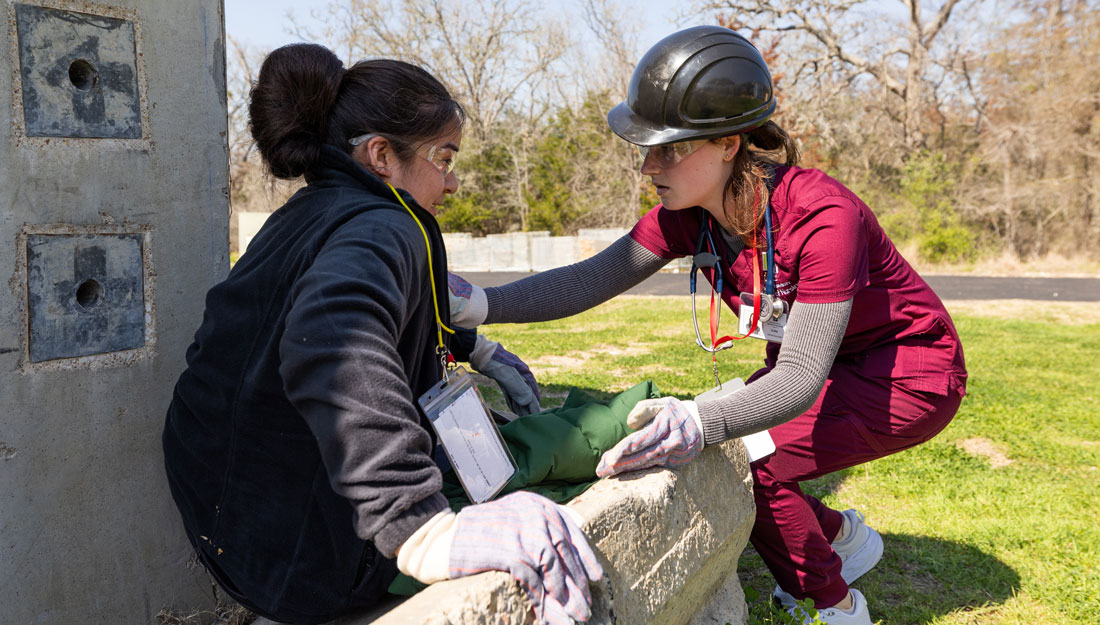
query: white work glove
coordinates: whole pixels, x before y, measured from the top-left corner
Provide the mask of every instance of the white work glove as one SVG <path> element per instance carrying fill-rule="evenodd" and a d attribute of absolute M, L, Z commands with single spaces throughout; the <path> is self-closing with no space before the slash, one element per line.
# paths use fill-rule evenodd
<path fill-rule="evenodd" d="M 637 431 L 626 437 L 611 449 L 604 453 L 596 470 L 597 477 L 603 477 L 655 466 L 663 466 L 676 469 L 694 459 L 703 447 L 702 426 L 696 403 L 690 400 L 682 401 L 672 397 L 655 398 L 639 401 L 627 416 L 627 425 Z"/>
<path fill-rule="evenodd" d="M 468 361 L 474 370 L 495 380 L 500 387 L 510 410 L 518 416 L 523 416 L 541 411 L 539 389 L 535 378 L 527 365 L 519 358 L 505 349 L 498 343 L 478 335 Z"/>
<path fill-rule="evenodd" d="M 485 322 L 488 312 L 487 298 L 484 289 L 471 284 L 460 276 L 449 272 L 448 277 L 448 284 L 449 302 L 452 324 L 462 328 L 473 329 Z"/>
<path fill-rule="evenodd" d="M 533 493 L 519 491 L 495 501 L 466 507 L 457 514 L 449 510 L 439 513 L 413 534 L 398 550 L 397 563 L 399 570 L 425 583 L 457 578 L 492 570 L 508 572 L 518 581 L 532 602 L 538 622 L 542 625 L 572 625 L 573 621 L 586 621 L 590 616 L 591 596 L 587 582 L 602 579 L 603 571 L 579 527 L 581 520 L 574 511 Z"/>

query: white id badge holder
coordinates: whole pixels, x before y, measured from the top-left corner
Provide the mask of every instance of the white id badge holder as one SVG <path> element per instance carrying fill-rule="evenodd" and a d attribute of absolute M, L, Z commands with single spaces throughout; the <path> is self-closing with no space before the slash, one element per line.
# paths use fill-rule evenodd
<path fill-rule="evenodd" d="M 746 447 L 749 463 L 765 457 L 775 452 L 775 444 L 768 431 L 764 430 L 740 438 Z M 702 402 L 713 401 L 728 396 L 745 387 L 745 383 L 739 378 L 735 378 L 726 382 L 719 388 L 713 388 L 694 398 L 697 403 Z"/>
<path fill-rule="evenodd" d="M 418 401 L 436 432 L 463 488 L 471 501 L 478 504 L 491 500 L 508 482 L 516 472 L 516 465 L 480 393 L 469 374 L 461 367 L 448 372 L 447 378 L 439 382 L 421 396 Z"/>
<path fill-rule="evenodd" d="M 782 343 L 785 326 L 787 322 L 788 314 L 785 306 L 778 318 L 773 318 L 767 314 L 770 307 L 763 300 L 761 314 L 756 328 L 749 336 L 756 338 L 778 343 Z M 740 306 L 738 324 L 738 334 L 745 335 L 751 327 L 754 309 L 753 302 L 754 294 L 743 292 L 740 296 Z"/>

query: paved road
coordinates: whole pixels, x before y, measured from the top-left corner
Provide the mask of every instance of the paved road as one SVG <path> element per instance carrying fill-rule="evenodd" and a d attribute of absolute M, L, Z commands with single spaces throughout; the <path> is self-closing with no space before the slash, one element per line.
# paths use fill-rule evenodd
<path fill-rule="evenodd" d="M 967 299 L 971 300 L 1016 299 L 1081 302 L 1100 302 L 1100 278 L 1034 278 L 926 275 L 925 279 L 942 300 Z M 688 287 L 686 273 L 658 273 L 627 293 L 646 295 L 686 295 Z M 481 286 L 498 286 L 532 274 L 503 272 L 468 272 L 462 274 L 468 281 Z"/>

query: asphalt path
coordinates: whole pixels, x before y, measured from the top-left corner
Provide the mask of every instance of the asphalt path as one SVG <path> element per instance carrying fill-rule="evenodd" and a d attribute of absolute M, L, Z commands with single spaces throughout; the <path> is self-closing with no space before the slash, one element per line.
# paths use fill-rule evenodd
<path fill-rule="evenodd" d="M 1047 301 L 1092 302 L 1100 301 L 1100 278 L 1033 277 L 996 277 L 941 275 L 924 275 L 925 279 L 942 300 L 975 300 L 1018 299 Z M 686 295 L 688 291 L 687 273 L 662 273 L 654 275 L 626 293 L 640 295 Z M 472 283 L 484 287 L 502 285 L 534 274 L 513 272 L 469 272 L 460 274 Z"/>

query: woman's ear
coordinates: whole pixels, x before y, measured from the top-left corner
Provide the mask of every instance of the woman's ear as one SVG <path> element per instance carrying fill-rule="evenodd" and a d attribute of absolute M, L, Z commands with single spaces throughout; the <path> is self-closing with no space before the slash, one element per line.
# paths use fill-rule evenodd
<path fill-rule="evenodd" d="M 353 159 L 366 169 L 384 179 L 391 175 L 395 159 L 395 155 L 391 143 L 383 136 L 374 136 L 367 141 L 356 146 L 352 153 Z"/>
<path fill-rule="evenodd" d="M 741 146 L 741 135 L 732 135 L 723 138 L 724 151 L 723 158 L 726 161 L 731 161 L 736 155 Z"/>

